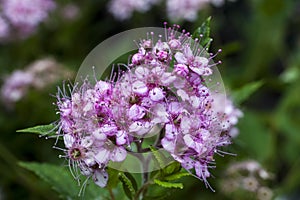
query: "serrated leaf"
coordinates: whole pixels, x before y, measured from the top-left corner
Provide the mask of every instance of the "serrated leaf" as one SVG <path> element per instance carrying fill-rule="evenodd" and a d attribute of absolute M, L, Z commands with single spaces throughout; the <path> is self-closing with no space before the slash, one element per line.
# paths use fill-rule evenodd
<path fill-rule="evenodd" d="M 155 158 L 155 160 L 159 166 L 160 168 L 164 168 L 165 166 L 165 161 L 163 160 L 166 160 L 165 156 L 157 150 L 152 146 L 150 146 L 150 149 L 153 154 Z"/>
<path fill-rule="evenodd" d="M 233 100 L 236 104 L 241 104 L 243 102 L 255 92 L 263 85 L 263 81 L 256 81 L 258 82 L 254 82 L 247 84 L 240 88 L 232 92 L 232 96 Z"/>
<path fill-rule="evenodd" d="M 180 179 L 182 177 L 186 176 L 190 176 L 191 174 L 187 172 L 180 172 L 167 176 L 165 176 L 164 179 L 168 181 L 172 181 Z"/>
<path fill-rule="evenodd" d="M 154 179 L 154 182 L 158 185 L 165 188 L 176 188 L 183 189 L 183 184 L 181 183 L 175 183 L 163 181 L 156 179 Z"/>
<path fill-rule="evenodd" d="M 58 166 L 49 164 L 45 164 L 30 162 L 20 162 L 19 165 L 33 172 L 43 180 L 52 186 L 53 189 L 58 192 L 60 197 L 64 199 L 80 199 L 85 198 L 83 199 L 100 200 L 104 200 L 108 194 L 107 190 L 97 186 L 93 183 L 87 186 L 83 196 L 81 197 L 78 196 L 81 186 L 78 186 L 78 182 L 74 180 L 67 167 Z"/>
<path fill-rule="evenodd" d="M 127 173 L 121 173 L 120 171 L 119 175 L 119 179 L 122 183 L 123 187 L 123 189 L 125 193 L 129 199 L 133 199 L 133 198 L 135 195 L 137 188 L 137 184 L 134 178 L 131 174 Z"/>
<path fill-rule="evenodd" d="M 28 128 L 20 130 L 17 130 L 17 132 L 26 133 L 33 133 L 41 135 L 53 136 L 56 135 L 56 131 L 55 133 L 56 127 L 52 124 L 48 124 L 50 125 L 40 125 L 33 127 Z"/>
<path fill-rule="evenodd" d="M 179 172 L 181 169 L 181 164 L 179 162 L 175 161 L 173 162 L 167 166 L 162 169 L 163 174 L 165 175 L 169 175 Z"/>
<path fill-rule="evenodd" d="M 198 27 L 192 35 L 193 40 L 194 39 L 198 38 L 200 41 L 200 45 L 204 47 L 209 48 L 210 44 L 212 40 L 212 38 L 210 38 L 210 25 L 211 17 L 209 17 L 200 25 L 202 26 Z M 199 36 L 201 35 L 202 37 Z"/>

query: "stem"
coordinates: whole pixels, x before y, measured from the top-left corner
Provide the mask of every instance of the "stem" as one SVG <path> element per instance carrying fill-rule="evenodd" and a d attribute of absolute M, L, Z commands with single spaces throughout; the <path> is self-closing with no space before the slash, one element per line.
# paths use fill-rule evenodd
<path fill-rule="evenodd" d="M 148 182 L 147 182 L 144 184 L 143 185 L 137 192 L 134 198 L 134 200 L 139 200 L 140 199 L 140 195 L 142 194 L 141 199 L 143 199 L 143 197 L 145 194 L 148 187 L 151 183 L 149 180 Z"/>
<path fill-rule="evenodd" d="M 142 178 L 142 184 L 141 188 L 137 191 L 135 196 L 134 199 L 135 200 L 143 199 L 147 192 L 148 188 L 148 186 L 152 184 L 151 180 L 149 180 L 150 173 L 148 171 L 151 156 L 147 155 L 149 156 L 145 159 L 142 155 L 140 158 L 141 163 L 142 161 L 142 167 L 143 171 Z M 139 140 L 135 142 L 135 143 L 137 147 L 137 151 L 138 153 L 142 153 L 151 151 L 150 148 L 147 148 L 143 149 L 142 146 L 143 142 L 143 138 Z M 154 147 L 156 147 L 159 145 L 160 145 L 161 138 L 163 134 L 163 130 L 161 130 L 157 136 L 155 141 L 154 143 Z"/>
<path fill-rule="evenodd" d="M 110 198 L 111 200 L 115 200 L 115 198 L 113 192 L 111 188 L 108 188 L 109 194 L 110 194 Z"/>

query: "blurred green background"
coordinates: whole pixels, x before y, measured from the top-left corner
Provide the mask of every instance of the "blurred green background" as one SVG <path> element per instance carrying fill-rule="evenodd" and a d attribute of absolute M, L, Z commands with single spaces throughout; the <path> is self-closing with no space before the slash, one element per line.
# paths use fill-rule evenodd
<path fill-rule="evenodd" d="M 257 160 L 268 172 L 273 173 L 273 178 L 264 184 L 273 190 L 275 199 L 300 199 L 300 83 L 300 7 L 300 1 L 294 0 L 238 0 L 234 2 L 227 2 L 221 7 L 209 6 L 199 11 L 197 20 L 193 22 L 182 21 L 178 23 L 187 30 L 194 31 L 208 16 L 212 16 L 211 29 L 211 35 L 214 40 L 210 51 L 215 52 L 221 47 L 223 51 L 217 58 L 224 62 L 219 68 L 228 91 L 235 91 L 251 82 L 262 81 L 262 86 L 246 100 L 238 105 L 244 114 L 238 125 L 240 133 L 226 150 L 238 156 L 217 157 L 217 168 L 211 172 L 215 178 L 208 179 L 212 186 L 216 189 L 215 193 L 205 187 L 203 183 L 192 177 L 183 178 L 185 189 L 172 191 L 171 199 L 231 199 L 235 197 L 223 194 L 219 183 L 229 163 L 249 159 Z M 5 76 L 17 69 L 21 69 L 38 59 L 50 56 L 70 70 L 76 72 L 84 58 L 94 47 L 107 38 L 119 32 L 134 28 L 151 26 L 162 27 L 164 21 L 173 22 L 167 18 L 164 2 L 156 5 L 145 13 L 135 12 L 130 19 L 123 21 L 116 20 L 107 10 L 108 1 L 100 0 L 89 0 L 81 1 L 77 0 L 71 2 L 79 7 L 79 16 L 73 20 L 62 20 L 58 11 L 52 12 L 47 22 L 40 25 L 36 33 L 25 40 L 16 40 L 0 43 L 0 73 L 3 85 Z M 18 165 L 18 161 L 27 161 L 44 162 L 66 166 L 65 160 L 57 158 L 61 151 L 52 148 L 55 140 L 40 138 L 36 135 L 16 133 L 16 130 L 41 124 L 48 124 L 57 120 L 59 116 L 55 114 L 55 108 L 52 104 L 56 99 L 49 94 L 56 94 L 56 85 L 61 85 L 63 81 L 58 81 L 41 90 L 30 89 L 27 95 L 15 104 L 13 108 L 6 107 L 5 102 L 1 103 L 0 124 L 0 199 L 59 199 L 57 193 L 52 190 L 50 186 L 42 181 L 36 176 Z M 70 1 L 57 1 L 57 5 L 63 5 Z"/>

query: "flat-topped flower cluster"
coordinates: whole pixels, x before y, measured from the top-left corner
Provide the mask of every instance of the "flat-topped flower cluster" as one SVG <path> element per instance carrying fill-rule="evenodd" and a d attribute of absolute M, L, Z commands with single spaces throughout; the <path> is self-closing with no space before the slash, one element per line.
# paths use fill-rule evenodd
<path fill-rule="evenodd" d="M 208 86 L 211 81 L 210 76 L 214 73 L 213 69 L 215 65 L 212 60 L 215 55 L 205 53 L 205 49 L 201 47 L 198 40 L 193 40 L 189 33 L 183 31 L 179 35 L 177 31 L 179 27 L 176 25 L 172 28 L 166 28 L 165 42 L 161 37 L 156 41 L 151 37 L 152 33 L 138 43 L 138 52 L 131 57 L 131 61 L 125 66 L 126 70 L 119 70 L 116 76 L 112 76 L 111 80 L 97 81 L 94 86 L 87 80 L 80 86 L 75 86 L 70 97 L 66 96 L 64 90 L 59 90 L 57 103 L 60 116 L 59 128 L 64 140 L 68 159 L 71 165 L 76 165 L 84 176 L 93 177 L 96 184 L 102 187 L 106 185 L 108 178 L 106 167 L 110 161 L 121 162 L 125 160 L 128 153 L 132 151 L 136 141 L 158 134 L 160 139 L 153 146 L 158 149 L 164 149 L 187 170 L 206 183 L 206 179 L 210 176 L 209 168 L 214 164 L 214 154 L 218 152 L 218 147 L 230 144 L 229 132 L 242 114 L 238 109 L 234 108 L 230 100 L 226 99 L 222 92 L 216 90 L 221 83 L 216 82 L 213 89 Z"/>
<path fill-rule="evenodd" d="M 26 38 L 32 34 L 36 30 L 38 25 L 43 22 L 48 18 L 50 12 L 56 8 L 56 4 L 54 0 L 2 0 L 0 3 L 1 10 L 0 11 L 0 39 L 5 41 L 8 39 L 12 39 L 12 35 L 18 38 Z"/>

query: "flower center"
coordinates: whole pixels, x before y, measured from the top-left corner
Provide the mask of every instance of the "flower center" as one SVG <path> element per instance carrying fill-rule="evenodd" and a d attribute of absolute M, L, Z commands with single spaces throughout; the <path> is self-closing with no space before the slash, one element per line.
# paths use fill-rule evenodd
<path fill-rule="evenodd" d="M 82 155 L 82 153 L 80 149 L 78 148 L 73 148 L 75 149 L 71 149 L 69 153 L 69 154 L 71 158 L 71 159 L 76 160 L 80 159 Z"/>

